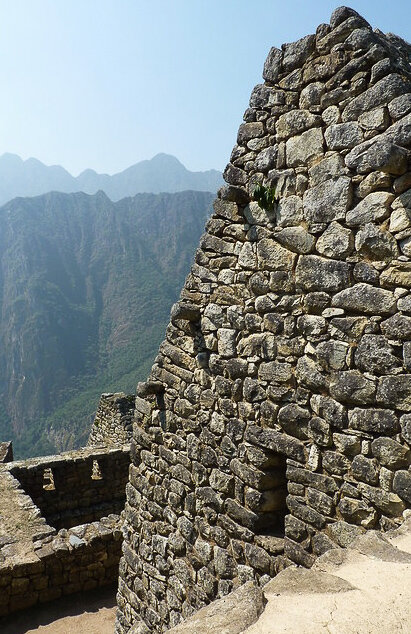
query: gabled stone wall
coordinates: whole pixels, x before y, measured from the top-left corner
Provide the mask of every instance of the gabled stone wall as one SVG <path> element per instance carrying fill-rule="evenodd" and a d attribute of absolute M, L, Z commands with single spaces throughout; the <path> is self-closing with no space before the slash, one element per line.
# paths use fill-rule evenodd
<path fill-rule="evenodd" d="M 13 460 L 13 452 L 12 443 L 13 442 L 10 441 L 6 442 L 1 442 L 0 445 L 0 463 L 4 463 L 9 462 Z"/>
<path fill-rule="evenodd" d="M 147 383 L 139 385 L 125 516 L 123 555 L 120 567 L 117 632 L 124 633 L 143 618 L 150 632 L 163 632 L 213 599 L 254 578 L 263 583 L 290 562 L 311 566 L 316 556 L 337 544 L 343 547 L 367 528 L 391 529 L 400 523 L 411 503 L 410 449 L 411 427 L 411 87 L 410 46 L 397 37 L 376 32 L 355 12 L 342 6 L 312 35 L 270 51 L 263 72 L 265 83 L 255 87 L 224 177 L 229 184 L 221 189 L 178 303 L 173 307 L 170 324 Z M 249 199 L 258 183 L 277 189 L 278 204 L 268 212 Z"/>
<path fill-rule="evenodd" d="M 92 426 L 87 445 L 92 446 L 103 445 L 105 446 L 129 444 L 132 436 L 132 426 L 134 415 L 134 406 L 135 396 L 120 392 L 118 393 L 105 393 L 101 395 L 96 414 Z"/>

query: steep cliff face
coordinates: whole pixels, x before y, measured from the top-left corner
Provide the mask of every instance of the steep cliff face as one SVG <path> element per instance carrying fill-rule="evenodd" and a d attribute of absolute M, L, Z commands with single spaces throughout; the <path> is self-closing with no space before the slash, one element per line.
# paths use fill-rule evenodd
<path fill-rule="evenodd" d="M 95 410 L 100 393 L 115 388 L 134 391 L 136 379 L 143 377 L 151 363 L 165 327 L 168 312 L 189 269 L 194 248 L 209 212 L 211 194 L 196 192 L 155 195 L 145 194 L 113 203 L 102 192 L 96 195 L 54 193 L 31 199 L 16 199 L 0 209 L 0 338 L 2 350 L 0 370 L 0 396 L 2 404 L 1 438 L 14 437 L 17 455 L 65 450 L 86 440 L 89 429 L 90 417 Z"/>
<path fill-rule="evenodd" d="M 410 506 L 411 375 L 409 338 L 411 333 L 411 159 L 411 47 L 398 38 L 375 31 L 354 11 L 342 6 L 314 34 L 270 52 L 264 67 L 264 83 L 254 89 L 225 175 L 228 185 L 222 188 L 179 302 L 173 307 L 166 337 L 147 382 L 138 387 L 130 477 L 127 494 L 124 554 L 120 567 L 117 632 L 128 632 L 132 623 L 144 619 L 149 632 L 162 632 L 216 597 L 255 577 L 262 584 L 292 562 L 310 567 L 316 556 L 337 545 L 344 546 L 367 528 L 389 529 L 401 522 L 404 510 Z M 274 189 L 279 202 L 270 209 L 251 201 L 257 184 Z"/>

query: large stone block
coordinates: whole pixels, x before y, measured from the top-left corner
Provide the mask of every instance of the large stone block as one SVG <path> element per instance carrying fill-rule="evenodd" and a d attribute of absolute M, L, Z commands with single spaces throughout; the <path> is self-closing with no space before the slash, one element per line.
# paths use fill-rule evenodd
<path fill-rule="evenodd" d="M 332 260 L 313 255 L 304 255 L 299 258 L 296 269 L 296 284 L 306 291 L 313 291 L 320 290 L 328 292 L 335 292 L 347 287 L 350 282 L 350 264 L 336 260 Z"/>
<path fill-rule="evenodd" d="M 286 159 L 288 167 L 297 167 L 311 163 L 315 159 L 323 155 L 324 151 L 323 147 L 324 143 L 323 134 L 321 128 L 312 128 L 297 136 L 289 138 L 286 143 Z"/>
<path fill-rule="evenodd" d="M 327 223 L 336 220 L 343 220 L 350 205 L 352 200 L 352 187 L 350 178 L 343 176 L 334 180 L 328 180 L 306 191 L 303 197 L 303 205 L 304 217 L 310 225 L 317 223 Z"/>

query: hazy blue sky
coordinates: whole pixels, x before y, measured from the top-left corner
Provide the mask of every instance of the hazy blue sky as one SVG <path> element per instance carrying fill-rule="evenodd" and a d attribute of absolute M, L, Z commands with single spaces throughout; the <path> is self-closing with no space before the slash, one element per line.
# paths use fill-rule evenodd
<path fill-rule="evenodd" d="M 328 21 L 337 1 L 259 0 L 0 0 L 0 152 L 14 152 L 25 158 L 34 156 L 48 164 L 59 163 L 75 174 L 88 167 L 111 173 L 160 152 L 174 153 L 189 169 L 223 168 L 229 157 L 252 87 L 260 81 L 264 60 L 271 46 L 293 41 L 315 30 L 319 23 Z M 350 5 L 358 11 L 374 26 L 411 40 L 411 4 L 409 0 L 353 0 Z"/>

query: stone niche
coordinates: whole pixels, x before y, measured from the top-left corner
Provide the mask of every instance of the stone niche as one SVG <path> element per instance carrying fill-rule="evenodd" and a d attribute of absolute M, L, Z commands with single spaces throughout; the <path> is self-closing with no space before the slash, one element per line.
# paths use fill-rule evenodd
<path fill-rule="evenodd" d="M 410 46 L 400 38 L 371 28 L 367 21 L 348 7 L 340 7 L 314 34 L 270 51 L 263 70 L 264 82 L 255 87 L 224 176 L 228 184 L 221 188 L 178 303 L 172 309 L 170 323 L 147 382 L 138 386 L 120 572 L 116 633 L 125 634 L 135 625 L 139 631 L 164 632 L 206 604 L 253 578 L 262 584 L 284 567 L 296 563 L 310 568 L 317 556 L 336 546 L 344 546 L 367 529 L 387 530 L 400 525 L 411 503 L 410 445 L 411 431 L 411 87 Z M 256 184 L 275 189 L 277 201 L 273 209 L 265 210 L 252 200 Z"/>

